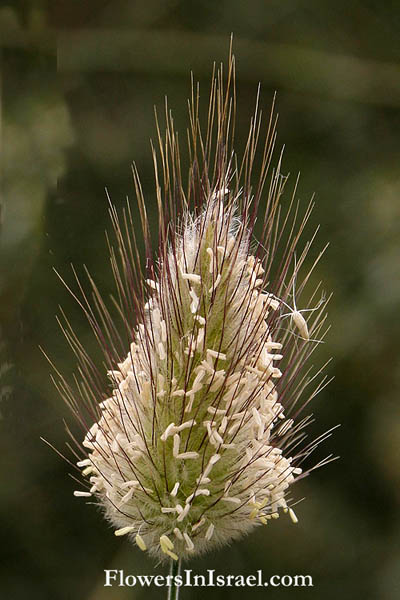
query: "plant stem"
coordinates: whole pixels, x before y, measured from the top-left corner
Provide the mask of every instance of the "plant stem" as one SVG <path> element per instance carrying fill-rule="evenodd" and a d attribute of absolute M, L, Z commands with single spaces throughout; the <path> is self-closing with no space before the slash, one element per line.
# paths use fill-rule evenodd
<path fill-rule="evenodd" d="M 181 559 L 175 560 L 171 558 L 170 566 L 170 570 L 169 574 L 174 578 L 171 580 L 171 584 L 168 589 L 168 600 L 178 600 L 180 587 L 176 585 L 176 579 L 175 581 L 176 576 L 180 575 L 181 567 Z"/>

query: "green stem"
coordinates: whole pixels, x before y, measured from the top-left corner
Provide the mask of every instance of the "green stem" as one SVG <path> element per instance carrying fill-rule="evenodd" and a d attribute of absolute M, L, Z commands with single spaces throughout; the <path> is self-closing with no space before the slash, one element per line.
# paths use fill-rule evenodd
<path fill-rule="evenodd" d="M 180 587 L 176 585 L 176 581 L 175 580 L 176 576 L 180 575 L 181 567 L 181 559 L 175 560 L 171 558 L 170 566 L 170 570 L 169 574 L 174 578 L 171 580 L 171 584 L 168 589 L 168 600 L 178 600 Z"/>

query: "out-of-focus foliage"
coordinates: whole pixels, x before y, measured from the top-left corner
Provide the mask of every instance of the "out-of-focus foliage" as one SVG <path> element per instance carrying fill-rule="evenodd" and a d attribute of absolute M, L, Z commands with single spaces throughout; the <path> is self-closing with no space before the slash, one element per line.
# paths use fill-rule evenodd
<path fill-rule="evenodd" d="M 262 83 L 261 101 L 267 115 L 276 89 L 279 118 L 278 152 L 285 143 L 283 171 L 302 175 L 297 195 L 306 203 L 315 190 L 316 204 L 309 231 L 320 222 L 315 252 L 328 240 L 331 245 L 314 275 L 314 284 L 323 278 L 323 287 L 334 294 L 329 306 L 330 334 L 316 352 L 320 362 L 335 357 L 328 370 L 336 379 L 314 402 L 319 430 L 342 424 L 324 450 L 342 456 L 340 460 L 299 484 L 306 501 L 298 507 L 298 527 L 280 520 L 229 549 L 189 564 L 197 574 L 211 567 L 222 573 L 251 573 L 261 568 L 266 574 L 309 573 L 315 578 L 313 590 L 275 588 L 273 597 L 396 599 L 400 591 L 400 404 L 399 393 L 400 210 L 399 141 L 400 117 L 400 5 L 396 2 L 311 0 L 262 0 L 106 2 L 44 2 L 3 3 L 0 12 L 0 46 L 2 70 L 1 150 L 2 154 L 2 225 L 0 235 L 0 302 L 1 330 L 0 368 L 13 392 L 1 401 L 0 450 L 1 589 L 7 599 L 51 600 L 157 597 L 164 591 L 104 587 L 103 568 L 118 568 L 132 574 L 158 572 L 140 551 L 115 538 L 94 509 L 73 498 L 68 466 L 38 439 L 43 436 L 62 450 L 65 438 L 62 420 L 70 418 L 50 382 L 50 369 L 38 348 L 41 344 L 65 373 L 75 368 L 54 318 L 60 303 L 72 320 L 83 343 L 93 347 L 89 327 L 52 270 L 54 266 L 72 286 L 71 261 L 80 273 L 85 262 L 105 296 L 113 290 L 104 233 L 109 226 L 105 186 L 118 207 L 133 193 L 129 166 L 134 159 L 139 169 L 152 224 L 155 218 L 154 180 L 149 137 L 155 138 L 153 104 L 162 115 L 165 93 L 168 97 L 184 151 L 190 67 L 200 81 L 204 115 L 213 60 L 225 60 L 232 30 L 237 61 L 237 147 L 243 147 L 259 79 Z M 243 589 L 206 589 L 209 598 L 239 598 Z M 206 590 L 186 588 L 183 598 L 199 598 Z"/>

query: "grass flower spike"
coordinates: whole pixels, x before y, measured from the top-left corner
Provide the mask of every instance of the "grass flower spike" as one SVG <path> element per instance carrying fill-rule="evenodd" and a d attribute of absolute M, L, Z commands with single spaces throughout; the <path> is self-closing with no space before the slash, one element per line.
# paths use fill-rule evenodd
<path fill-rule="evenodd" d="M 111 205 L 110 211 L 117 240 L 116 249 L 110 244 L 112 266 L 118 292 L 114 301 L 121 322 L 118 327 L 114 313 L 106 306 L 91 278 L 92 299 L 80 284 L 80 301 L 104 354 L 109 384 L 105 385 L 103 373 L 87 353 L 66 320 L 62 328 L 78 359 L 79 375 L 72 386 L 60 375 L 57 385 L 73 411 L 82 429 L 82 439 L 71 433 L 76 449 L 77 462 L 88 491 L 75 491 L 76 496 L 96 498 L 118 535 L 126 535 L 141 549 L 160 559 L 188 558 L 227 543 L 285 513 L 294 522 L 298 522 L 293 508 L 292 485 L 312 470 L 303 463 L 326 435 L 307 443 L 305 429 L 311 420 L 301 412 L 324 384 L 304 365 L 323 336 L 322 302 L 315 303 L 319 288 L 310 295 L 308 313 L 296 308 L 319 254 L 301 284 L 298 277 L 312 240 L 297 248 L 311 209 L 309 205 L 302 216 L 293 195 L 285 210 L 280 203 L 286 179 L 277 167 L 266 183 L 275 141 L 275 118 L 269 120 L 265 142 L 258 154 L 261 119 L 257 104 L 242 158 L 233 149 L 236 102 L 234 83 L 234 59 L 231 55 L 226 78 L 221 67 L 212 80 L 206 132 L 200 129 L 198 88 L 193 84 L 189 107 L 189 177 L 183 178 L 178 141 L 170 111 L 166 110 L 167 131 L 163 136 L 157 124 L 159 147 L 153 150 L 159 218 L 158 247 L 153 257 L 148 216 L 138 175 L 134 167 L 134 180 L 147 257 L 145 273 L 141 267 L 135 220 L 129 204 L 121 216 Z M 252 173 L 257 161 L 258 175 Z"/>

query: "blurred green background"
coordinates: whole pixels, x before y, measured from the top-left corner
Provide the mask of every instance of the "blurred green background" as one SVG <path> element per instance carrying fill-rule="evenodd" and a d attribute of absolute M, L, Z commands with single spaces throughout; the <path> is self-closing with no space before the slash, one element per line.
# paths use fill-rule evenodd
<path fill-rule="evenodd" d="M 314 401 L 315 433 L 342 424 L 317 457 L 333 452 L 342 458 L 301 483 L 296 494 L 307 498 L 298 508 L 298 526 L 283 518 L 231 547 L 189 564 L 196 574 L 212 568 L 221 573 L 248 574 L 262 568 L 265 574 L 312 574 L 315 588 L 184 589 L 182 599 L 240 597 L 394 599 L 400 598 L 400 417 L 399 384 L 400 232 L 400 5 L 398 1 L 318 0 L 204 0 L 45 2 L 27 0 L 0 3 L 2 202 L 0 244 L 0 584 L 1 596 L 10 600 L 93 600 L 164 597 L 164 589 L 103 588 L 105 569 L 123 569 L 130 575 L 161 572 L 143 553 L 117 538 L 96 509 L 71 496 L 76 484 L 68 477 L 69 467 L 39 439 L 41 435 L 63 450 L 66 438 L 62 419 L 72 419 L 50 382 L 50 370 L 38 347 L 42 345 L 65 373 L 71 373 L 75 364 L 55 321 L 61 303 L 86 345 L 93 347 L 88 325 L 52 270 L 53 266 L 72 284 L 71 261 L 80 273 L 85 262 L 105 296 L 113 290 L 104 231 L 109 228 L 105 186 L 117 207 L 133 196 L 130 163 L 136 160 L 151 215 L 155 202 L 149 137 L 155 137 L 153 105 L 161 109 L 166 94 L 184 141 L 191 68 L 200 82 L 202 103 L 206 107 L 212 61 L 226 60 L 230 33 L 234 31 L 238 89 L 238 148 L 242 148 L 259 80 L 262 84 L 262 105 L 267 115 L 276 89 L 279 118 L 278 150 L 285 143 L 284 172 L 302 173 L 298 196 L 306 203 L 315 191 L 317 203 L 310 225 L 322 224 L 316 246 L 331 245 L 315 276 L 334 297 L 329 306 L 330 334 L 316 353 L 320 363 L 333 354 L 328 371 L 336 380 Z"/>

